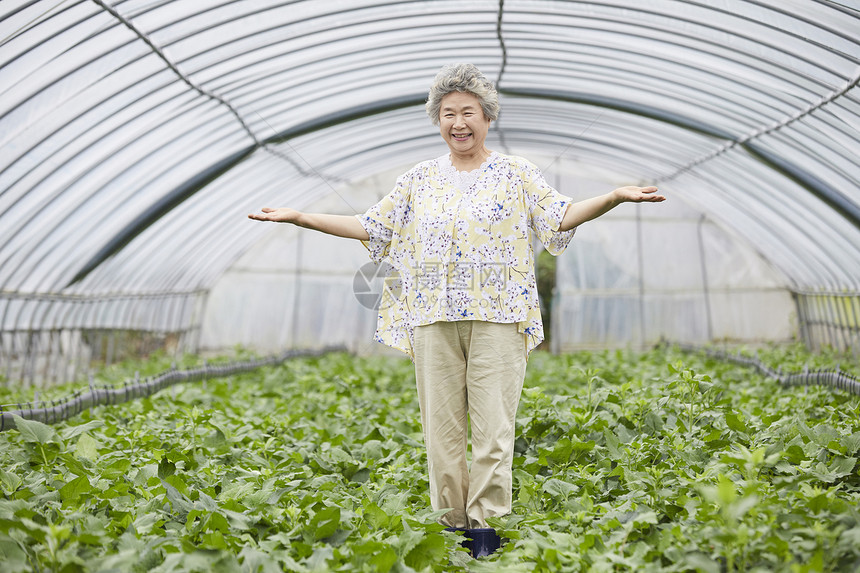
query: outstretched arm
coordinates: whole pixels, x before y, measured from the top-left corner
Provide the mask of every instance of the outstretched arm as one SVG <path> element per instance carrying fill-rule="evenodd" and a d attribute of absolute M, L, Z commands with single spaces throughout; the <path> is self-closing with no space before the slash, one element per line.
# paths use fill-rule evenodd
<path fill-rule="evenodd" d="M 567 209 L 558 231 L 567 231 L 581 224 L 599 217 L 624 202 L 661 202 L 665 200 L 665 196 L 656 194 L 657 188 L 652 186 L 646 187 L 627 186 L 618 188 L 606 194 L 570 204 Z"/>
<path fill-rule="evenodd" d="M 264 207 L 261 213 L 248 214 L 249 218 L 254 220 L 290 223 L 302 227 L 312 229 L 336 236 L 361 240 L 369 240 L 369 235 L 356 217 L 347 215 L 315 214 L 305 213 L 289 208 L 279 208 L 275 209 Z"/>

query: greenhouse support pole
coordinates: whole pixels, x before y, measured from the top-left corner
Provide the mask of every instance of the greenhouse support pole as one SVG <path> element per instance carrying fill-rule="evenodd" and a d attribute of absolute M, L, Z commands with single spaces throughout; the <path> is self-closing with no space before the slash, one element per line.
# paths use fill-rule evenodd
<path fill-rule="evenodd" d="M 51 329 L 51 346 L 49 367 L 48 369 L 50 380 L 54 383 L 60 379 L 62 364 L 62 331 L 58 328 Z"/>
<path fill-rule="evenodd" d="M 198 292 L 195 296 L 195 303 L 193 309 L 194 314 L 192 318 L 193 335 L 192 342 L 193 346 L 190 352 L 195 353 L 199 352 L 202 336 L 202 326 L 204 314 L 208 303 L 208 298 L 211 291 L 208 290 Z"/>
<path fill-rule="evenodd" d="M 183 352 L 187 351 L 188 344 L 187 340 L 190 328 L 190 323 L 186 319 L 189 313 L 188 309 L 189 299 L 189 295 L 186 294 L 181 297 L 179 305 L 180 306 L 178 323 L 176 326 L 178 332 L 176 346 L 177 344 L 177 353 L 180 357 Z"/>
<path fill-rule="evenodd" d="M 846 308 L 846 303 L 850 303 L 848 295 L 842 295 L 844 296 L 835 297 L 834 300 L 837 304 L 837 313 L 839 317 L 839 326 L 842 336 L 844 347 L 846 350 L 851 348 L 851 339 L 850 326 L 848 312 Z"/>
<path fill-rule="evenodd" d="M 69 381 L 76 380 L 79 366 L 80 352 L 80 347 L 82 343 L 82 335 L 80 323 L 76 321 L 80 313 L 81 301 L 75 300 L 71 304 L 66 316 L 69 326 L 71 335 L 69 346 L 67 350 L 68 362 L 64 379 L 64 383 Z"/>
<path fill-rule="evenodd" d="M 29 333 L 22 327 L 22 314 L 24 314 L 29 301 L 29 295 L 25 293 L 21 295 L 21 303 L 14 315 L 12 322 L 12 328 L 15 335 L 16 348 L 19 342 L 21 346 L 18 355 L 19 355 L 18 366 L 20 380 L 26 384 L 26 380 L 28 373 L 28 367 L 30 346 Z"/>
<path fill-rule="evenodd" d="M 809 339 L 809 349 L 816 350 L 817 339 L 815 319 L 817 310 L 814 299 L 805 293 L 800 295 L 802 296 L 804 301 L 804 306 L 806 310 L 806 323 Z"/>
<path fill-rule="evenodd" d="M 294 275 L 294 282 L 295 284 L 293 306 L 293 319 L 291 327 L 292 348 L 298 348 L 298 321 L 300 305 L 301 283 L 302 273 L 301 275 L 302 255 L 302 232 L 296 234 L 296 255 L 295 259 L 296 263 Z"/>
<path fill-rule="evenodd" d="M 3 309 L 0 315 L 0 359 L 5 354 L 7 358 L 5 362 L 6 366 L 6 371 L 5 380 L 11 380 L 11 370 L 14 353 L 12 350 L 14 333 L 9 332 L 8 347 L 6 343 L 7 339 L 6 321 L 6 317 L 12 302 L 13 296 L 3 296 L 1 300 L 6 304 L 1 305 Z M 2 365 L 3 361 L 0 361 L 0 365 Z"/>
<path fill-rule="evenodd" d="M 836 319 L 832 302 L 832 296 L 824 294 L 820 298 L 823 309 L 824 322 L 827 332 L 827 341 L 830 346 L 836 348 L 838 344 L 839 332 L 836 323 Z"/>
<path fill-rule="evenodd" d="M 823 299 L 827 313 L 828 328 L 830 333 L 830 345 L 835 348 L 838 347 L 838 342 L 840 338 L 841 331 L 838 324 L 838 319 L 836 313 L 836 309 L 834 304 L 835 298 L 833 295 L 826 295 Z"/>
<path fill-rule="evenodd" d="M 45 379 L 49 376 L 49 372 L 51 347 L 51 342 L 49 332 L 46 339 L 46 319 L 50 312 L 51 304 L 51 298 L 49 294 L 48 296 L 37 296 L 34 300 L 34 307 L 30 323 L 30 328 L 38 332 L 39 339 L 35 356 L 33 358 L 33 374 L 34 385 L 38 381 L 44 386 Z M 40 357 L 44 357 L 44 363 L 43 364 Z"/>
<path fill-rule="evenodd" d="M 7 351 L 6 340 L 6 332 L 0 329 L 0 364 L 11 364 L 11 357 Z"/>
<path fill-rule="evenodd" d="M 700 257 L 700 263 L 703 285 L 703 291 L 706 315 L 707 341 L 713 340 L 712 312 L 709 288 L 709 284 L 703 235 L 703 226 L 706 219 L 706 215 L 702 214 L 698 222 L 697 228 L 698 240 L 698 245 Z"/>
<path fill-rule="evenodd" d="M 850 298 L 851 320 L 850 324 L 854 325 L 850 326 L 851 342 L 851 353 L 856 356 L 860 347 L 860 316 L 858 316 L 858 303 L 860 303 L 860 296 L 855 295 Z"/>
<path fill-rule="evenodd" d="M 830 343 L 830 335 L 831 335 L 827 318 L 827 311 L 825 303 L 822 296 L 818 295 L 814 297 L 814 300 L 816 309 L 815 320 L 817 336 L 817 348 L 818 350 Z"/>
<path fill-rule="evenodd" d="M 107 336 L 107 340 L 105 354 L 105 365 L 109 365 L 113 363 L 115 356 L 117 342 L 116 337 L 117 330 L 114 328 L 110 330 Z"/>
<path fill-rule="evenodd" d="M 24 333 L 24 352 L 25 354 L 22 363 L 22 372 L 21 379 L 26 383 L 29 378 L 29 386 L 35 386 L 33 372 L 35 365 L 33 361 L 34 348 L 33 331 L 25 328 Z"/>
<path fill-rule="evenodd" d="M 78 302 L 74 297 L 67 300 L 60 317 L 58 315 L 58 327 L 61 333 L 61 345 L 60 350 L 62 354 L 61 359 L 62 369 L 62 377 L 57 379 L 62 384 L 69 382 L 69 372 L 74 362 L 74 352 L 76 337 L 75 332 L 74 322 L 70 317 L 74 316 Z M 63 333 L 68 333 L 67 343 L 63 344 L 64 337 L 62 339 Z"/>
<path fill-rule="evenodd" d="M 804 344 L 807 348 L 811 348 L 811 340 L 809 332 L 808 318 L 806 308 L 805 297 L 801 294 L 792 290 L 791 294 L 794 301 L 797 312 L 799 335 Z"/>
<path fill-rule="evenodd" d="M 812 324 L 814 325 L 813 334 L 815 351 L 819 351 L 826 342 L 828 332 L 826 326 L 826 318 L 822 304 L 821 297 L 817 295 L 810 297 L 814 312 Z"/>
<path fill-rule="evenodd" d="M 830 298 L 835 330 L 838 334 L 841 346 L 846 347 L 847 349 L 848 339 L 844 326 L 841 298 L 843 297 L 836 295 L 830 296 Z"/>
<path fill-rule="evenodd" d="M 835 323 L 835 317 L 833 313 L 833 308 L 831 302 L 831 298 L 827 295 L 822 295 L 820 298 L 823 310 L 824 321 L 827 331 L 827 340 L 830 346 L 836 348 L 838 337 L 838 330 Z"/>
<path fill-rule="evenodd" d="M 638 287 L 640 326 L 640 346 L 643 350 L 646 345 L 645 310 L 644 293 L 645 293 L 644 278 L 644 259 L 642 235 L 641 205 L 636 205 L 636 222 L 637 244 L 637 258 L 639 281 Z"/>

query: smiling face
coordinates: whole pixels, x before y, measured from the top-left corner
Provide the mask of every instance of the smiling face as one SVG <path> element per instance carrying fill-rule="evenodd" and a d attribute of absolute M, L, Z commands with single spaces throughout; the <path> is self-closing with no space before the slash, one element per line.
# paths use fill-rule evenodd
<path fill-rule="evenodd" d="M 452 154 L 460 156 L 479 155 L 485 152 L 484 144 L 491 121 L 485 117 L 478 98 L 470 93 L 453 91 L 442 98 L 440 108 L 440 133 L 447 143 Z"/>

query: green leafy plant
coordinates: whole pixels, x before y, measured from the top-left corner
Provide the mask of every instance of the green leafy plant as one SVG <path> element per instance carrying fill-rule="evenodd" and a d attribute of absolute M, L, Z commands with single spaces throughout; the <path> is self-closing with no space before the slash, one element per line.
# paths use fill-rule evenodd
<path fill-rule="evenodd" d="M 228 378 L 177 386 L 152 397 L 111 407 L 100 407 L 55 427 L 16 418 L 19 429 L 0 433 L 0 557 L 4 571 L 341 571 L 382 572 L 439 571 L 848 571 L 860 569 L 860 399 L 823 388 L 783 388 L 745 368 L 663 349 L 641 354 L 621 351 L 564 355 L 532 354 L 519 412 L 515 452 L 513 513 L 490 520 L 508 542 L 495 555 L 474 561 L 460 545 L 461 535 L 443 531 L 428 503 L 424 450 L 411 363 L 397 358 L 356 358 L 341 353 L 302 359 Z M 796 348 L 759 353 L 764 360 L 813 361 Z M 123 366 L 123 371 L 152 371 L 160 365 Z"/>

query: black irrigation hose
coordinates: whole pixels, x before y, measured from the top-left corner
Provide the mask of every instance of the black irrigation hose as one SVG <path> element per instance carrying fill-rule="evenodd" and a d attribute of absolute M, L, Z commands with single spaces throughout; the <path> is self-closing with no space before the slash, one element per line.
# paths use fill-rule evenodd
<path fill-rule="evenodd" d="M 764 364 L 757 358 L 746 357 L 739 354 L 733 354 L 723 351 L 681 343 L 667 343 L 667 345 L 675 346 L 684 351 L 696 353 L 703 353 L 711 357 L 754 368 L 767 377 L 775 379 L 784 386 L 808 385 L 819 385 L 828 386 L 860 396 L 860 380 L 856 377 L 842 371 L 837 367 L 834 371 L 823 369 L 811 371 L 806 367 L 802 372 L 790 373 L 782 373 L 781 369 L 775 370 Z"/>
<path fill-rule="evenodd" d="M 79 390 L 70 396 L 48 402 L 40 401 L 10 405 L 0 405 L 0 432 L 15 428 L 14 415 L 48 424 L 60 422 L 76 415 L 89 408 L 100 405 L 113 405 L 148 396 L 177 383 L 198 381 L 229 376 L 239 373 L 248 372 L 264 366 L 280 364 L 289 359 L 301 357 L 319 356 L 326 353 L 346 350 L 341 346 L 324 348 L 320 350 L 288 350 L 279 355 L 215 365 L 205 365 L 201 368 L 185 370 L 172 369 L 143 380 L 125 381 L 121 387 L 91 384 L 88 391 Z M 16 408 L 8 411 L 9 407 Z"/>

